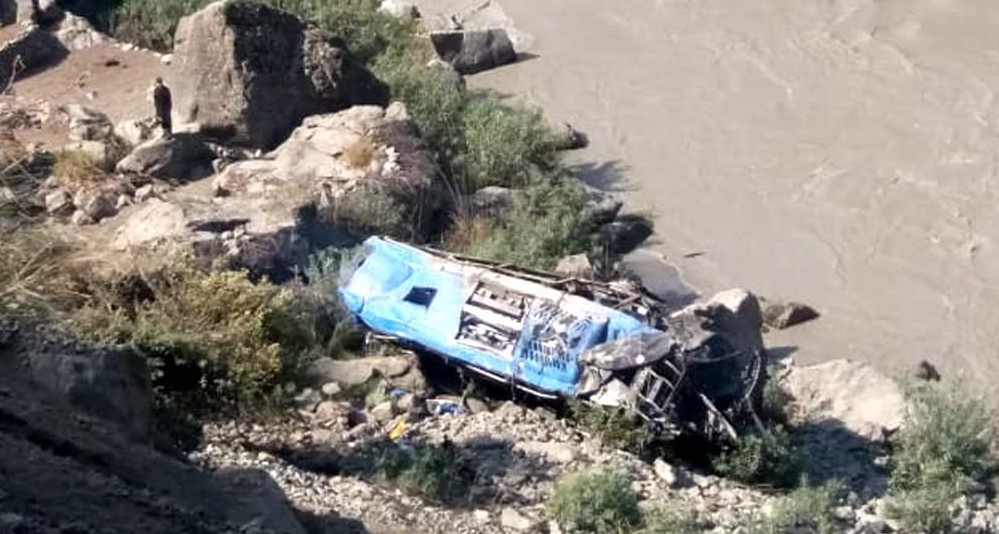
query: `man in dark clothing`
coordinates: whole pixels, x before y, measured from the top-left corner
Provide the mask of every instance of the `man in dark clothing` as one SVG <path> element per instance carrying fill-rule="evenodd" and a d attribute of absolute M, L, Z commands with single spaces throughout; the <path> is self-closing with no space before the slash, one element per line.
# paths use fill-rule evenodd
<path fill-rule="evenodd" d="M 169 88 L 163 82 L 162 78 L 157 78 L 153 90 L 153 98 L 157 119 L 164 132 L 165 137 L 169 138 L 172 137 L 172 123 L 171 119 L 172 103 L 172 96 Z"/>

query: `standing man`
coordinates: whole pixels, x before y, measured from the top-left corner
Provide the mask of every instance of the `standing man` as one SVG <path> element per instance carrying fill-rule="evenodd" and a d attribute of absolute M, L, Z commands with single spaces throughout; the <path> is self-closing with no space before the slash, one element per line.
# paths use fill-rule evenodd
<path fill-rule="evenodd" d="M 163 82 L 162 78 L 157 77 L 154 85 L 152 89 L 152 94 L 157 120 L 164 132 L 164 136 L 168 139 L 172 137 L 172 122 L 171 118 L 172 106 L 172 96 L 169 88 Z"/>

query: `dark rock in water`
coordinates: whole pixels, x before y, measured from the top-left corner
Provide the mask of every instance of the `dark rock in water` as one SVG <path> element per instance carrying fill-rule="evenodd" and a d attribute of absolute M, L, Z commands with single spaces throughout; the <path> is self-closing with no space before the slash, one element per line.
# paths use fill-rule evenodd
<path fill-rule="evenodd" d="M 159 138 L 144 142 L 135 147 L 132 152 L 118 163 L 116 168 L 118 172 L 139 174 L 158 178 L 195 179 L 207 176 L 212 172 L 211 162 L 215 159 L 215 154 L 197 134 L 180 133 L 168 138 Z"/>
<path fill-rule="evenodd" d="M 763 311 L 763 315 L 764 323 L 771 328 L 780 329 L 784 329 L 818 318 L 820 315 L 817 311 L 807 305 L 795 302 L 767 303 Z"/>
<path fill-rule="evenodd" d="M 654 232 L 652 224 L 647 218 L 637 216 L 626 216 L 600 227 L 598 234 L 610 253 L 615 254 L 625 254 L 635 249 Z"/>
<path fill-rule="evenodd" d="M 517 55 L 505 30 L 501 29 L 491 29 L 487 30 L 451 31 L 434 32 L 429 35 L 435 50 L 440 58 L 453 66 L 458 73 L 465 75 L 472 74 L 515 62 Z"/>
<path fill-rule="evenodd" d="M 554 128 L 555 132 L 555 148 L 558 150 L 575 150 L 585 148 L 589 141 L 586 135 L 575 129 L 570 123 L 565 123 L 560 127 Z"/>
<path fill-rule="evenodd" d="M 588 205 L 584 209 L 583 218 L 593 229 L 611 223 L 616 219 L 623 206 L 623 202 L 610 198 L 603 199 Z"/>
<path fill-rule="evenodd" d="M 921 380 L 928 381 L 940 381 L 941 377 L 935 366 L 923 359 L 918 365 L 916 372 L 916 377 Z"/>
<path fill-rule="evenodd" d="M 272 148 L 284 140 L 307 116 L 334 111 L 352 104 L 386 104 L 387 90 L 359 65 L 353 62 L 344 50 L 335 46 L 292 14 L 257 3 L 225 1 L 213 3 L 180 21 L 175 38 L 173 85 L 177 111 L 183 122 L 199 123 L 205 133 L 223 140 L 258 148 Z"/>
<path fill-rule="evenodd" d="M 0 47 L 0 88 L 5 87 L 10 81 L 11 75 L 24 76 L 41 70 L 65 58 L 68 52 L 64 45 L 50 32 L 38 26 L 34 26 L 27 31 Z"/>

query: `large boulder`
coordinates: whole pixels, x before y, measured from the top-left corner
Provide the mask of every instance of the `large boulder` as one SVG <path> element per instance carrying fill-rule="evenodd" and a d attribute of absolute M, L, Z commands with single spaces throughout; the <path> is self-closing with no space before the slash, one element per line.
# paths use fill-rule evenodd
<path fill-rule="evenodd" d="M 203 132 L 221 139 L 259 148 L 271 148 L 280 144 L 305 116 L 332 111 L 352 103 L 364 103 L 365 97 L 370 95 L 370 103 L 384 103 L 385 94 L 364 95 L 345 86 L 354 80 L 371 81 L 357 74 L 359 67 L 351 65 L 344 51 L 331 44 L 293 15 L 261 4 L 239 0 L 226 0 L 213 3 L 180 21 L 175 37 L 173 85 L 177 112 L 182 122 L 199 123 Z"/>
<path fill-rule="evenodd" d="M 105 140 L 112 136 L 114 128 L 109 118 L 103 112 L 89 107 L 76 104 L 70 104 L 60 108 L 59 112 L 63 115 L 68 125 L 70 139 L 78 141 L 100 141 Z"/>
<path fill-rule="evenodd" d="M 137 174 L 159 178 L 188 179 L 202 178 L 211 174 L 211 163 L 216 156 L 198 134 L 181 133 L 167 138 L 158 138 L 140 143 L 123 159 L 117 165 L 116 170 L 121 173 Z"/>
<path fill-rule="evenodd" d="M 793 410 L 800 422 L 814 424 L 828 421 L 866 439 L 880 441 L 885 433 L 898 429 L 902 423 L 906 405 L 904 395 L 897 382 L 863 363 L 841 359 L 805 367 L 792 367 L 781 383 L 793 398 Z"/>
<path fill-rule="evenodd" d="M 437 188 L 435 162 L 402 114 L 374 106 L 358 106 L 337 113 L 310 117 L 277 149 L 262 158 L 233 163 L 214 179 L 215 198 L 205 198 L 203 184 L 184 186 L 163 200 L 150 200 L 127 215 L 115 237 L 113 247 L 122 250 L 177 241 L 191 247 L 196 257 L 208 260 L 224 257 L 238 266 L 280 278 L 291 274 L 295 266 L 304 263 L 311 248 L 356 242 L 365 232 L 394 233 L 399 237 L 425 238 L 429 221 L 443 204 L 446 193 Z"/>
<path fill-rule="evenodd" d="M 517 56 L 512 43 L 504 29 L 496 29 L 476 30 L 437 31 L 430 34 L 430 40 L 438 56 L 444 61 L 452 65 L 456 71 L 463 75 L 473 74 L 517 61 Z"/>

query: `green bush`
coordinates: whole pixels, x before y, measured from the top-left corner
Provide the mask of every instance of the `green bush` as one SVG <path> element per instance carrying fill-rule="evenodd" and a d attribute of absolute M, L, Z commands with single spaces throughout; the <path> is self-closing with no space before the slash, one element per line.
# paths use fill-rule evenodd
<path fill-rule="evenodd" d="M 450 503 L 466 498 L 472 475 L 468 470 L 462 467 L 457 451 L 449 446 L 435 446 L 419 444 L 410 450 L 405 449 L 393 443 L 386 443 L 379 451 L 374 464 L 375 473 L 382 479 L 394 484 L 405 491 L 433 502 Z"/>
<path fill-rule="evenodd" d="M 582 213 L 586 202 L 584 194 L 579 186 L 568 181 L 543 181 L 525 190 L 526 198 L 521 201 L 504 217 L 497 221 L 496 225 L 484 240 L 472 243 L 467 249 L 458 251 L 474 256 L 541 269 L 552 269 L 561 257 L 590 250 L 594 247 Z"/>
<path fill-rule="evenodd" d="M 683 509 L 678 504 L 668 508 L 655 510 L 645 515 L 643 526 L 634 534 L 699 534 L 705 531 L 701 527 L 696 512 L 690 509 Z"/>
<path fill-rule="evenodd" d="M 999 461 L 996 456 L 996 413 L 979 400 L 971 397 L 957 385 L 943 386 L 921 384 L 907 388 L 908 408 L 901 428 L 895 437 L 890 481 L 889 512 L 907 528 L 931 533 L 948 532 L 951 524 L 949 508 L 956 498 L 976 492 L 993 492 L 992 480 L 999 471 Z"/>
<path fill-rule="evenodd" d="M 831 481 L 819 486 L 801 485 L 791 493 L 781 498 L 775 503 L 772 514 L 768 518 L 758 520 L 750 529 L 751 534 L 796 534 L 800 532 L 815 534 L 833 534 L 843 531 L 837 524 L 834 509 L 843 487 L 838 481 Z"/>
<path fill-rule="evenodd" d="M 630 479 L 622 473 L 612 470 L 575 472 L 564 475 L 557 480 L 554 490 L 546 506 L 547 515 L 569 533 L 618 534 L 639 527 L 642 521 L 642 515 L 638 505 L 638 497 L 632 489 Z"/>
<path fill-rule="evenodd" d="M 747 483 L 787 487 L 796 483 L 801 473 L 801 459 L 791 435 L 782 426 L 775 426 L 768 434 L 748 434 L 741 437 L 733 448 L 724 452 L 716 458 L 713 465 L 719 474 Z"/>
<path fill-rule="evenodd" d="M 788 407 L 792 399 L 791 395 L 785 390 L 780 382 L 775 379 L 770 379 L 766 381 L 763 389 L 761 403 L 761 416 L 765 421 L 781 425 L 786 425 L 789 421 Z M 767 373 L 771 376 L 775 373 Z"/>
<path fill-rule="evenodd" d="M 252 410 L 268 400 L 275 388 L 296 374 L 307 361 L 320 353 L 328 337 L 329 320 L 315 300 L 295 289 L 278 287 L 266 281 L 255 283 L 243 272 L 213 270 L 206 272 L 189 267 L 170 267 L 148 281 L 152 291 L 152 298 L 143 302 L 119 303 L 106 296 L 96 297 L 90 305 L 75 314 L 72 324 L 78 332 L 87 337 L 133 344 L 147 354 L 152 365 L 154 387 L 163 403 L 203 414 Z"/>
<path fill-rule="evenodd" d="M 654 435 L 645 421 L 638 417 L 622 409 L 615 409 L 589 405 L 581 403 L 575 403 L 570 406 L 572 419 L 584 429 L 606 445 L 611 447 L 628 451 L 637 454 L 642 454 L 653 441 Z"/>
<path fill-rule="evenodd" d="M 488 94 L 470 97 L 462 112 L 460 130 L 464 135 L 464 146 L 456 170 L 468 191 L 491 185 L 521 187 L 531 184 L 538 173 L 554 169 L 558 160 L 558 153 L 555 149 L 552 131 L 539 112 L 517 107 L 509 107 Z"/>
<path fill-rule="evenodd" d="M 112 13 L 110 18 L 113 34 L 120 39 L 148 48 L 163 51 L 172 50 L 174 33 L 179 19 L 209 4 L 213 0 L 121 0 L 120 4 Z"/>

